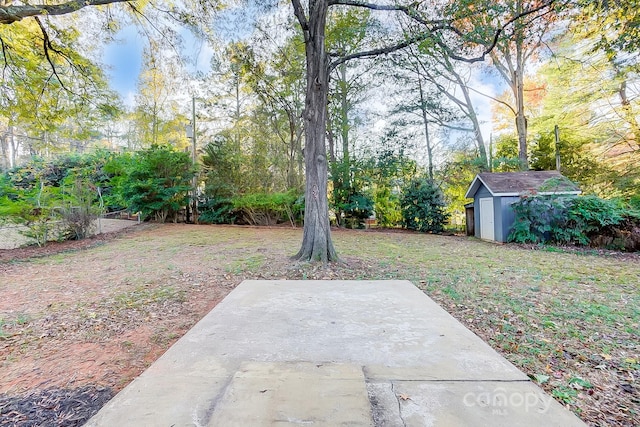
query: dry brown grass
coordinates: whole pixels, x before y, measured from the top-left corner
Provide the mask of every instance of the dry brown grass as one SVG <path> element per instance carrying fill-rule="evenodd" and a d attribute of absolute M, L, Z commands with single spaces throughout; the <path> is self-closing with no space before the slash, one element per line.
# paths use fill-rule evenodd
<path fill-rule="evenodd" d="M 118 390 L 137 375 L 239 283 L 248 278 L 327 279 L 409 279 L 591 425 L 633 425 L 640 414 L 640 362 L 638 358 L 640 347 L 640 257 L 525 249 L 517 246 L 497 245 L 463 237 L 449 237 L 400 232 L 335 230 L 334 242 L 344 262 L 328 266 L 294 263 L 288 258 L 299 248 L 301 229 L 219 226 L 160 225 L 144 226 L 111 240 L 90 241 L 68 253 L 50 253 L 43 257 L 17 261 L 1 252 L 0 275 L 0 359 L 2 363 L 0 392 L 12 394 L 50 386 L 73 388 L 90 384 Z"/>

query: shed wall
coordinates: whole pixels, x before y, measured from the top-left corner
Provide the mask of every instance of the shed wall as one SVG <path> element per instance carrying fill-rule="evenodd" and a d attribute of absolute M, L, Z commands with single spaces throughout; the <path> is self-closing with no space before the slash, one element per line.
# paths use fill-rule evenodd
<path fill-rule="evenodd" d="M 496 241 L 502 242 L 506 242 L 509 235 L 513 227 L 515 219 L 515 214 L 512 207 L 513 203 L 518 201 L 520 197 L 514 196 L 510 196 L 508 197 L 496 197 L 496 204 L 495 211 L 498 212 L 499 218 L 497 217 L 495 221 L 496 227 Z"/>
<path fill-rule="evenodd" d="M 469 205 L 471 206 L 465 206 L 465 219 L 466 231 L 466 235 L 469 236 L 475 235 L 475 213 L 474 215 L 475 210 L 473 206 L 473 204 Z"/>
<path fill-rule="evenodd" d="M 480 212 L 480 198 L 489 198 L 493 197 L 486 187 L 481 184 L 478 190 L 474 196 L 474 233 L 475 237 L 479 238 L 481 237 L 480 232 L 481 227 Z M 494 212 L 496 212 L 496 209 L 494 205 Z M 495 220 L 494 224 L 498 222 Z"/>

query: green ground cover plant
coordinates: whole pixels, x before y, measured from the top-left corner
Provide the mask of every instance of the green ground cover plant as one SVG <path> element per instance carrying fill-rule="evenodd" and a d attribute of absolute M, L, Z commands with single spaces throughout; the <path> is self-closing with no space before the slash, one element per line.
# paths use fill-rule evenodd
<path fill-rule="evenodd" d="M 515 222 L 512 230 L 508 238 L 509 242 L 593 246 L 633 251 L 640 249 L 640 212 L 631 204 L 618 200 L 606 200 L 593 195 L 585 196 L 532 196 L 524 197 L 514 204 Z"/>

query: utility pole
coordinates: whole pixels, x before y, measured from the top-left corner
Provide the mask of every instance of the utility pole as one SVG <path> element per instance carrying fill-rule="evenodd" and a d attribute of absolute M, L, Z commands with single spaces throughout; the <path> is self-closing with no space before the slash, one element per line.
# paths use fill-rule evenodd
<path fill-rule="evenodd" d="M 491 133 L 490 135 L 489 146 L 488 172 L 493 172 L 493 133 Z"/>
<path fill-rule="evenodd" d="M 196 154 L 196 145 L 197 141 L 196 134 L 197 136 L 196 127 L 196 109 L 195 111 L 196 98 L 194 94 L 192 97 L 192 162 L 195 171 L 197 161 Z M 192 181 L 193 190 L 192 197 L 192 207 L 193 223 L 198 225 L 198 214 L 197 191 L 197 176 L 194 174 Z"/>
<path fill-rule="evenodd" d="M 560 147 L 559 128 L 560 127 L 556 124 L 554 128 L 555 140 L 555 151 L 556 169 L 559 173 L 561 170 L 561 166 Z"/>

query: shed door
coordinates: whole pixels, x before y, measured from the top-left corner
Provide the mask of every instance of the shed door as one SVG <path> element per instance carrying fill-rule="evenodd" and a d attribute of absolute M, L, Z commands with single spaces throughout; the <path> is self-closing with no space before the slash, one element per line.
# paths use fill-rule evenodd
<path fill-rule="evenodd" d="M 480 216 L 480 238 L 488 240 L 495 240 L 494 225 L 494 207 L 492 198 L 479 198 Z"/>

